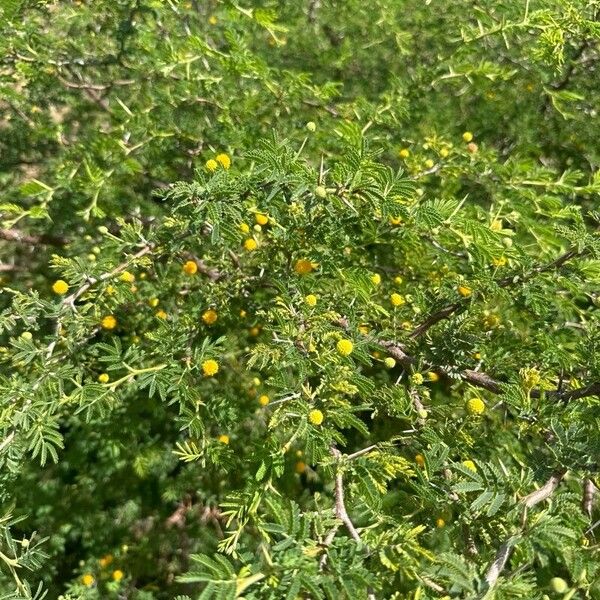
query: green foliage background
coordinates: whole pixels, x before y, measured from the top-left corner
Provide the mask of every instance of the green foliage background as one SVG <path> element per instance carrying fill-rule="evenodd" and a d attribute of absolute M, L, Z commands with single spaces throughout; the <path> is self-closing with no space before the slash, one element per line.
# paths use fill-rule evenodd
<path fill-rule="evenodd" d="M 0 504 L 0 598 L 170 598 L 318 599 L 600 598 L 596 505 L 593 496 L 600 444 L 600 289 L 599 2 L 578 0 L 372 0 L 275 2 L 120 0 L 0 2 L 0 252 Z M 205 163 L 222 153 L 232 161 L 211 171 Z M 469 413 L 468 401 L 479 397 L 485 404 L 483 415 Z M 210 358 L 220 365 L 216 376 L 206 376 L 201 365 Z M 70 285 L 67 295 L 52 293 L 59 278 Z M 354 344 L 348 357 L 336 349 L 340 339 Z M 218 313 L 215 324 L 202 319 L 209 308 Z M 309 261 L 311 272 L 299 274 L 298 261 Z M 193 275 L 181 269 L 190 260 L 199 268 Z M 101 326 L 110 314 L 117 327 Z"/>

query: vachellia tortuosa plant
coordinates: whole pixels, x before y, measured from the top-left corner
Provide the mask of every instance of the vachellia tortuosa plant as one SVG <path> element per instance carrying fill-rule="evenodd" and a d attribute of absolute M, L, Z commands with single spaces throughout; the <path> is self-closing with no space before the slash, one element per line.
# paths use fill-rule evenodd
<path fill-rule="evenodd" d="M 400 600 L 600 598 L 600 513 L 595 495 L 600 462 L 600 126 L 600 2 L 577 0 L 399 0 L 347 1 L 1 0 L 0 5 L 0 528 L 0 597 L 4 599 Z"/>

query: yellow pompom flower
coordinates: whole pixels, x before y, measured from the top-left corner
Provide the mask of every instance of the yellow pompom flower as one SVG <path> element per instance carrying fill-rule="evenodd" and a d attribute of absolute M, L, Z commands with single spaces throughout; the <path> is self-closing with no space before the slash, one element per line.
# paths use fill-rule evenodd
<path fill-rule="evenodd" d="M 348 356 L 352 353 L 354 348 L 353 344 L 350 340 L 346 339 L 342 339 L 337 342 L 337 350 L 340 355 L 344 356 Z"/>
<path fill-rule="evenodd" d="M 268 396 L 269 395 L 264 394 L 260 396 L 258 400 L 260 405 L 262 406 L 266 406 L 269 404 L 270 400 Z"/>
<path fill-rule="evenodd" d="M 256 213 L 255 216 L 256 223 L 262 226 L 266 225 L 269 221 L 269 217 L 267 215 L 260 213 Z"/>
<path fill-rule="evenodd" d="M 425 458 L 422 454 L 418 453 L 420 454 L 415 455 L 415 463 L 421 468 L 425 466 Z"/>
<path fill-rule="evenodd" d="M 484 402 L 480 397 L 475 397 L 468 400 L 466 404 L 466 408 L 467 412 L 471 415 L 476 416 L 482 415 L 485 411 L 486 407 Z"/>
<path fill-rule="evenodd" d="M 433 168 L 434 164 L 434 161 L 431 159 L 427 159 L 424 163 L 424 165 L 426 169 L 430 169 Z"/>
<path fill-rule="evenodd" d="M 473 290 L 469 287 L 464 285 L 460 285 L 457 289 L 458 293 L 465 298 L 471 296 Z"/>
<path fill-rule="evenodd" d="M 466 460 L 462 462 L 463 466 L 472 471 L 473 472 L 477 472 L 477 469 L 475 463 L 471 460 Z"/>
<path fill-rule="evenodd" d="M 95 579 L 92 574 L 87 573 L 82 576 L 81 580 L 83 584 L 87 587 L 91 587 L 95 583 Z"/>
<path fill-rule="evenodd" d="M 312 262 L 306 259 L 300 259 L 296 261 L 293 268 L 295 272 L 300 275 L 304 275 L 308 274 L 312 272 L 314 268 Z"/>
<path fill-rule="evenodd" d="M 121 570 L 117 569 L 118 570 L 114 570 L 112 574 L 112 579 L 117 582 L 121 581 L 123 579 L 124 575 L 124 574 Z"/>
<path fill-rule="evenodd" d="M 218 441 L 221 443 L 226 445 L 229 444 L 230 440 L 229 436 L 225 434 L 221 434 L 220 436 L 219 434 Z"/>
<path fill-rule="evenodd" d="M 192 275 L 196 274 L 198 270 L 198 266 L 196 262 L 192 260 L 187 260 L 184 264 L 182 268 L 184 272 L 188 275 Z"/>
<path fill-rule="evenodd" d="M 321 425 L 324 419 L 324 416 L 322 412 L 318 409 L 314 409 L 309 412 L 309 419 L 310 423 L 316 426 L 317 426 Z"/>
<path fill-rule="evenodd" d="M 110 565 L 113 561 L 113 557 L 111 554 L 107 554 L 99 559 L 99 563 L 100 567 L 104 568 Z"/>
<path fill-rule="evenodd" d="M 202 318 L 203 322 L 208 325 L 212 325 L 217 321 L 218 317 L 218 315 L 216 311 L 212 309 L 209 309 L 203 313 Z"/>
<path fill-rule="evenodd" d="M 437 518 L 435 523 L 437 528 L 443 528 L 446 524 L 445 520 L 442 518 Z"/>
<path fill-rule="evenodd" d="M 386 357 L 384 360 L 385 367 L 389 369 L 393 369 L 396 365 L 396 361 L 394 358 L 390 357 Z"/>
<path fill-rule="evenodd" d="M 153 308 L 155 308 L 157 307 L 159 303 L 159 299 L 157 298 L 153 298 L 148 301 L 148 305 Z"/>
<path fill-rule="evenodd" d="M 371 282 L 375 285 L 380 285 L 381 283 L 381 275 L 377 273 L 376 273 L 371 276 Z"/>
<path fill-rule="evenodd" d="M 317 296 L 313 294 L 308 294 L 304 299 L 305 303 L 309 306 L 314 307 L 317 303 Z"/>
<path fill-rule="evenodd" d="M 398 307 L 403 306 L 406 302 L 405 297 L 397 293 L 393 293 L 390 297 L 390 300 L 393 306 Z"/>
<path fill-rule="evenodd" d="M 161 309 L 156 312 L 156 317 L 164 320 L 167 319 L 168 315 L 165 311 Z"/>
<path fill-rule="evenodd" d="M 211 377 L 215 375 L 219 371 L 219 367 L 218 362 L 212 359 L 208 359 L 202 363 L 202 368 L 203 374 L 207 377 Z"/>
<path fill-rule="evenodd" d="M 439 381 L 439 375 L 435 372 L 431 371 L 427 373 L 427 377 L 430 382 L 435 382 Z"/>
<path fill-rule="evenodd" d="M 104 329 L 108 330 L 112 330 L 116 328 L 117 324 L 117 320 L 114 316 L 110 315 L 106 315 L 101 321 L 101 327 Z"/>
<path fill-rule="evenodd" d="M 222 153 L 216 156 L 216 161 L 225 169 L 229 169 L 231 165 L 231 161 L 230 157 L 226 154 Z"/>
<path fill-rule="evenodd" d="M 216 16 L 213 15 L 209 17 L 208 21 L 210 25 L 216 25 L 218 22 L 218 20 Z"/>
<path fill-rule="evenodd" d="M 415 385 L 419 385 L 423 384 L 424 380 L 423 374 L 419 373 L 414 373 L 411 377 L 411 382 Z"/>
<path fill-rule="evenodd" d="M 58 295 L 63 295 L 67 293 L 69 289 L 69 285 L 63 280 L 56 280 L 52 286 L 52 288 L 53 292 Z"/>
<path fill-rule="evenodd" d="M 294 469 L 297 474 L 302 474 L 306 470 L 307 466 L 303 461 L 297 461 L 295 465 Z"/>
<path fill-rule="evenodd" d="M 445 158 L 449 155 L 449 149 L 445 148 L 442 148 L 439 153 L 440 155 L 440 157 Z"/>
<path fill-rule="evenodd" d="M 135 275 L 128 271 L 123 271 L 120 276 L 120 280 L 125 282 L 128 283 L 133 283 L 135 280 Z"/>
<path fill-rule="evenodd" d="M 506 257 L 504 256 L 500 256 L 500 257 L 492 259 L 492 264 L 496 267 L 502 267 L 506 265 L 507 261 Z"/>
<path fill-rule="evenodd" d="M 245 250 L 249 252 L 256 250 L 258 246 L 258 244 L 253 238 L 249 238 L 245 240 L 243 245 L 244 245 Z"/>
<path fill-rule="evenodd" d="M 405 159 L 409 157 L 410 153 L 409 149 L 405 148 L 404 148 L 400 150 L 399 153 L 400 158 Z"/>
<path fill-rule="evenodd" d="M 110 376 L 106 373 L 102 373 L 98 376 L 97 381 L 104 384 L 109 382 L 110 378 Z"/>
<path fill-rule="evenodd" d="M 253 337 L 255 337 L 259 335 L 261 330 L 259 326 L 254 326 L 249 329 L 249 334 Z"/>
<path fill-rule="evenodd" d="M 212 159 L 210 159 L 206 161 L 205 165 L 206 169 L 210 172 L 214 172 L 218 168 L 218 164 L 216 160 Z"/>
<path fill-rule="evenodd" d="M 468 143 L 472 141 L 474 136 L 473 137 L 473 133 L 469 131 L 467 131 L 462 134 L 462 138 L 464 142 Z"/>
<path fill-rule="evenodd" d="M 250 228 L 248 224 L 243 222 L 239 225 L 240 232 L 241 231 L 246 234 L 250 232 Z"/>

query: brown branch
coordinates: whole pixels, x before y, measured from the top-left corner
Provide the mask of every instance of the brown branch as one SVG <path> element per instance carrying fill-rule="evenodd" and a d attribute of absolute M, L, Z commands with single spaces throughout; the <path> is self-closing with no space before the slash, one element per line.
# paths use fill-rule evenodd
<path fill-rule="evenodd" d="M 590 478 L 586 478 L 583 483 L 582 507 L 583 513 L 591 519 L 595 494 L 597 490 L 596 486 Z"/>
<path fill-rule="evenodd" d="M 530 272 L 522 276 L 517 275 L 504 278 L 498 281 L 497 285 L 501 288 L 509 287 L 518 283 L 525 283 L 537 275 L 559 268 L 569 260 L 584 253 L 575 249 L 571 249 L 549 263 L 533 268 Z M 467 308 L 469 304 L 469 299 L 465 298 L 444 307 L 428 316 L 424 321 L 411 332 L 410 338 L 415 339 L 421 336 L 425 333 L 434 325 L 441 321 L 446 319 L 455 314 L 461 312 Z"/>
<path fill-rule="evenodd" d="M 566 469 L 559 469 L 554 473 L 542 487 L 522 498 L 519 504 L 523 506 L 523 514 L 520 531 L 503 542 L 498 549 L 494 559 L 488 568 L 485 577 L 489 588 L 493 587 L 504 569 L 509 558 L 513 546 L 517 544 L 520 538 L 525 531 L 526 523 L 527 510 L 533 507 L 547 499 L 553 494 L 564 477 L 567 471 Z"/>
<path fill-rule="evenodd" d="M 46 234 L 38 235 L 25 233 L 15 229 L 0 229 L 0 239 L 7 241 L 31 245 L 43 245 L 62 246 L 68 243 L 67 239 L 62 237 Z"/>

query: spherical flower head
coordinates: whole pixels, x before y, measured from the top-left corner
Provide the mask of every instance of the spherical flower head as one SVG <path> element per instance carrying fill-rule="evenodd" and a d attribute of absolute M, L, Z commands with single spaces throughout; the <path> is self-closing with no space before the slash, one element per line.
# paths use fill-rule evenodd
<path fill-rule="evenodd" d="M 115 582 L 119 582 L 123 579 L 124 575 L 123 571 L 122 571 L 118 569 L 116 570 L 114 570 L 112 574 L 112 578 Z"/>
<path fill-rule="evenodd" d="M 160 302 L 158 298 L 153 298 L 148 301 L 149 306 L 153 308 L 156 308 Z"/>
<path fill-rule="evenodd" d="M 363 335 L 367 335 L 369 334 L 371 329 L 368 324 L 361 324 L 360 326 L 359 324 L 358 331 Z"/>
<path fill-rule="evenodd" d="M 468 413 L 473 416 L 477 416 L 482 415 L 485 411 L 486 407 L 484 402 L 480 397 L 475 397 L 468 400 L 466 404 L 466 409 Z"/>
<path fill-rule="evenodd" d="M 310 132 L 315 132 L 316 130 L 316 124 L 312 121 L 310 121 L 306 123 L 306 129 Z"/>
<path fill-rule="evenodd" d="M 52 286 L 52 288 L 53 292 L 58 295 L 63 295 L 67 293 L 69 289 L 69 285 L 63 280 L 56 280 Z"/>
<path fill-rule="evenodd" d="M 396 276 L 394 279 L 394 283 L 397 285 L 401 285 L 403 282 L 403 278 L 400 276 Z"/>
<path fill-rule="evenodd" d="M 465 285 L 459 285 L 457 289 L 458 293 L 463 297 L 468 297 L 472 295 L 472 289 L 469 287 Z"/>
<path fill-rule="evenodd" d="M 430 382 L 435 382 L 439 381 L 439 375 L 435 372 L 431 371 L 427 373 L 427 377 Z"/>
<path fill-rule="evenodd" d="M 269 223 L 269 218 L 267 215 L 260 213 L 256 213 L 255 215 L 255 219 L 257 224 L 263 226 Z"/>
<path fill-rule="evenodd" d="M 444 519 L 442 518 L 437 518 L 435 523 L 437 528 L 443 528 L 446 524 Z"/>
<path fill-rule="evenodd" d="M 315 194 L 318 198 L 322 198 L 323 199 L 327 197 L 327 191 L 325 187 L 323 186 L 317 186 L 315 189 Z"/>
<path fill-rule="evenodd" d="M 466 460 L 462 462 L 463 466 L 473 472 L 477 472 L 477 469 L 475 463 L 471 460 Z"/>
<path fill-rule="evenodd" d="M 467 131 L 462 134 L 462 138 L 465 143 L 468 143 L 472 141 L 474 136 L 473 137 L 473 133 L 469 131 Z"/>
<path fill-rule="evenodd" d="M 434 164 L 434 161 L 431 159 L 427 159 L 424 163 L 424 165 L 426 169 L 430 169 L 433 168 Z"/>
<path fill-rule="evenodd" d="M 420 453 L 415 455 L 415 462 L 417 465 L 418 466 L 422 468 L 425 466 L 425 457 L 421 454 Z"/>
<path fill-rule="evenodd" d="M 229 169 L 231 165 L 231 161 L 230 157 L 226 154 L 222 153 L 216 156 L 216 161 L 225 169 Z"/>
<path fill-rule="evenodd" d="M 311 424 L 317 426 L 321 425 L 324 419 L 324 416 L 322 412 L 318 409 L 314 409 L 309 412 L 309 420 Z"/>
<path fill-rule="evenodd" d="M 216 160 L 212 159 L 210 159 L 206 161 L 205 165 L 206 169 L 210 172 L 214 172 L 218 168 L 218 164 Z"/>
<path fill-rule="evenodd" d="M 569 589 L 568 583 L 563 579 L 559 577 L 555 577 L 550 580 L 550 585 L 552 589 L 555 593 L 564 595 Z"/>
<path fill-rule="evenodd" d="M 83 584 L 87 587 L 89 587 L 93 586 L 95 582 L 95 578 L 91 574 L 87 573 L 82 576 L 81 580 Z"/>
<path fill-rule="evenodd" d="M 393 369 L 396 365 L 396 361 L 394 358 L 390 357 L 386 357 L 384 360 L 385 367 L 388 369 Z"/>
<path fill-rule="evenodd" d="M 258 245 L 258 243 L 253 238 L 249 238 L 244 241 L 244 249 L 249 252 L 251 252 L 257 249 Z"/>
<path fill-rule="evenodd" d="M 116 328 L 117 324 L 117 319 L 112 315 L 106 315 L 101 321 L 101 327 L 104 329 L 108 330 L 112 330 Z"/>
<path fill-rule="evenodd" d="M 490 229 L 497 232 L 502 230 L 503 228 L 503 223 L 502 219 L 494 219 L 490 225 Z"/>
<path fill-rule="evenodd" d="M 501 257 L 493 258 L 492 260 L 492 264 L 496 267 L 502 267 L 506 265 L 507 261 L 506 257 L 504 256 L 499 256 Z"/>
<path fill-rule="evenodd" d="M 110 376 L 106 373 L 102 373 L 98 376 L 97 381 L 104 384 L 109 382 L 110 380 Z"/>
<path fill-rule="evenodd" d="M 102 568 L 104 568 L 111 564 L 113 561 L 113 557 L 111 554 L 107 554 L 99 559 L 99 563 Z"/>
<path fill-rule="evenodd" d="M 216 25 L 218 22 L 217 16 L 211 15 L 208 20 L 209 24 L 212 25 Z"/>
<path fill-rule="evenodd" d="M 218 317 L 217 313 L 214 309 L 209 309 L 203 313 L 202 318 L 203 322 L 208 325 L 212 325 L 217 321 Z"/>
<path fill-rule="evenodd" d="M 168 315 L 165 311 L 161 309 L 156 312 L 156 317 L 161 319 L 163 320 L 167 319 Z"/>
<path fill-rule="evenodd" d="M 187 260 L 184 264 L 182 268 L 184 272 L 188 275 L 192 275 L 196 274 L 198 270 L 198 266 L 196 262 L 192 260 Z"/>
<path fill-rule="evenodd" d="M 440 157 L 445 158 L 449 155 L 449 149 L 447 148 L 442 148 L 439 153 L 440 155 Z"/>
<path fill-rule="evenodd" d="M 203 374 L 207 377 L 211 377 L 215 375 L 219 370 L 219 366 L 217 362 L 213 359 L 207 359 L 202 364 L 202 368 Z"/>
<path fill-rule="evenodd" d="M 229 436 L 225 434 L 222 434 L 218 436 L 218 441 L 223 444 L 228 445 L 230 441 L 230 440 Z"/>
<path fill-rule="evenodd" d="M 467 145 L 467 151 L 472 154 L 474 154 L 478 152 L 478 146 L 476 143 L 472 142 Z"/>
<path fill-rule="evenodd" d="M 342 339 L 337 342 L 337 350 L 340 355 L 344 356 L 348 356 L 352 353 L 354 348 L 353 344 L 350 340 L 346 339 Z"/>
<path fill-rule="evenodd" d="M 127 283 L 133 283 L 135 280 L 135 275 L 128 271 L 124 271 L 120 276 L 120 280 L 123 281 Z"/>
<path fill-rule="evenodd" d="M 260 327 L 256 326 L 254 326 L 249 329 L 249 334 L 253 337 L 257 337 L 260 333 Z"/>
<path fill-rule="evenodd" d="M 297 461 L 295 465 L 294 469 L 297 474 L 301 474 L 305 472 L 307 465 L 302 461 Z"/>
<path fill-rule="evenodd" d="M 240 222 L 239 228 L 242 233 L 247 234 L 250 232 L 250 228 L 248 224 L 243 222 L 241 224 Z"/>
<path fill-rule="evenodd" d="M 310 260 L 304 259 L 298 259 L 294 265 L 294 270 L 297 274 L 301 275 L 305 275 L 311 273 L 314 269 L 313 265 Z"/>
<path fill-rule="evenodd" d="M 308 294 L 304 299 L 305 303 L 309 306 L 312 307 L 316 306 L 317 302 L 317 296 L 313 294 Z"/>
<path fill-rule="evenodd" d="M 403 306 L 406 302 L 405 297 L 400 294 L 396 293 L 392 293 L 390 297 L 390 300 L 393 306 L 398 307 Z"/>
<path fill-rule="evenodd" d="M 381 275 L 377 273 L 375 273 L 370 277 L 371 281 L 374 285 L 380 285 L 381 283 Z"/>
<path fill-rule="evenodd" d="M 493 329 L 497 328 L 500 324 L 501 321 L 499 316 L 495 314 L 488 314 L 490 315 L 486 315 L 483 321 L 486 329 Z"/>
<path fill-rule="evenodd" d="M 411 377 L 411 382 L 415 385 L 419 385 L 423 384 L 424 380 L 423 374 L 419 373 L 414 373 Z"/>
<path fill-rule="evenodd" d="M 410 153 L 409 149 L 405 148 L 404 148 L 399 151 L 399 155 L 401 159 L 405 159 L 409 157 Z"/>
<path fill-rule="evenodd" d="M 264 394 L 260 396 L 258 400 L 260 405 L 262 406 L 266 406 L 269 404 L 270 400 L 268 396 Z"/>

